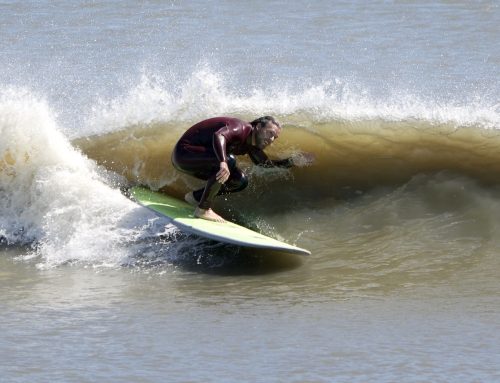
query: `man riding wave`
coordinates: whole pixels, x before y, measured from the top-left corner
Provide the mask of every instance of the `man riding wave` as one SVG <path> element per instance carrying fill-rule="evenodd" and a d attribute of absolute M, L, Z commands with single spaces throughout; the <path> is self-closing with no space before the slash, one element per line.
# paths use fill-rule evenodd
<path fill-rule="evenodd" d="M 270 160 L 263 150 L 279 137 L 281 130 L 281 124 L 271 116 L 263 116 L 249 123 L 236 118 L 226 117 L 216 117 L 199 122 L 185 132 L 176 145 L 172 154 L 172 163 L 177 170 L 207 182 L 204 188 L 190 192 L 185 195 L 185 200 L 196 207 L 194 215 L 199 218 L 220 222 L 225 220 L 212 210 L 212 202 L 216 196 L 242 191 L 249 184 L 246 176 L 237 166 L 234 155 L 248 155 L 254 164 L 267 167 L 281 167 L 288 168 L 295 165 L 293 157 L 281 160 Z M 307 164 L 313 162 L 313 157 L 308 154 L 303 154 Z"/>

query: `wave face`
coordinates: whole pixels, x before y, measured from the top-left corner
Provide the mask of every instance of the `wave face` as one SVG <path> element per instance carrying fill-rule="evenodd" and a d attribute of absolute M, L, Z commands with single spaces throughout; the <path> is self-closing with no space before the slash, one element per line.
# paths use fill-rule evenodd
<path fill-rule="evenodd" d="M 271 114 L 279 118 L 286 130 L 270 151 L 272 155 L 281 157 L 304 151 L 315 153 L 317 160 L 313 167 L 295 172 L 294 177 L 301 183 L 312 184 L 318 192 L 332 190 L 331 186 L 363 188 L 405 182 L 415 174 L 445 170 L 455 171 L 488 182 L 497 182 L 500 161 L 497 148 L 499 143 L 498 130 L 500 123 L 498 104 L 488 98 L 467 102 L 439 102 L 435 100 L 423 100 L 416 96 L 397 94 L 383 100 L 339 80 L 330 81 L 293 91 L 271 86 L 269 91 L 254 89 L 241 94 L 226 86 L 221 76 L 206 68 L 194 72 L 182 86 L 172 87 L 147 77 L 123 96 L 99 104 L 87 120 L 85 138 L 77 139 L 73 142 L 92 158 L 130 179 L 138 180 L 156 188 L 168 186 L 178 189 L 175 185 L 180 176 L 171 167 L 169 155 L 173 146 L 184 130 L 201 119 L 218 115 L 230 115 L 250 120 L 260 115 Z"/>

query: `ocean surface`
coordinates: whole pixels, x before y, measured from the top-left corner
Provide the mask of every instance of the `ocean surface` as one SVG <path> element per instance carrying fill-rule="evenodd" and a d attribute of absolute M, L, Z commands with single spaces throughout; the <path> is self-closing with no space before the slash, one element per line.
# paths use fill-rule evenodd
<path fill-rule="evenodd" d="M 496 1 L 154 1 L 0 1 L 0 382 L 500 382 L 500 4 Z M 179 232 L 174 226 L 126 198 L 120 190 L 138 183 L 179 197 L 201 183 L 173 170 L 169 154 L 181 134 L 194 123 L 209 117 L 227 115 L 249 120 L 269 114 L 279 119 L 285 129 L 267 153 L 272 159 L 314 153 L 315 163 L 290 169 L 259 169 L 242 156 L 238 161 L 251 180 L 248 190 L 218 200 L 214 209 L 225 217 L 276 238 L 309 249 L 313 255 L 305 257 L 247 249 L 216 243 Z"/>

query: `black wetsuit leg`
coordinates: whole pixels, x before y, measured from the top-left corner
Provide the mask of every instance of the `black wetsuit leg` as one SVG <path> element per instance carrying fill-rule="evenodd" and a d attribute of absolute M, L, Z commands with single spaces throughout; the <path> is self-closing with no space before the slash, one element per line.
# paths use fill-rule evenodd
<path fill-rule="evenodd" d="M 193 192 L 193 196 L 199 203 L 199 207 L 203 209 L 209 209 L 216 195 L 226 194 L 241 191 L 248 185 L 248 181 L 245 175 L 236 165 L 236 159 L 232 155 L 228 157 L 228 167 L 230 171 L 230 177 L 224 185 L 216 181 L 216 175 L 220 168 L 220 163 L 213 150 L 198 146 L 176 146 L 172 156 L 172 162 L 175 168 L 180 171 L 193 176 L 199 179 L 207 181 L 206 187 Z"/>

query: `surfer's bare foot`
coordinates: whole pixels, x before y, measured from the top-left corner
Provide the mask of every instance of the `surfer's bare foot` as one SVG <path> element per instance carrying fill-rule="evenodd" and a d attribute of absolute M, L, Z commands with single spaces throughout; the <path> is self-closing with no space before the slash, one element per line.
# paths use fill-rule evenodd
<path fill-rule="evenodd" d="M 197 206 L 199 202 L 195 199 L 193 192 L 192 191 L 186 194 L 185 193 L 184 199 L 186 202 L 193 206 Z"/>
<path fill-rule="evenodd" d="M 198 207 L 197 207 L 194 213 L 195 217 L 211 221 L 219 222 L 224 223 L 222 222 L 226 222 L 222 217 L 217 214 L 211 209 L 202 209 Z"/>

